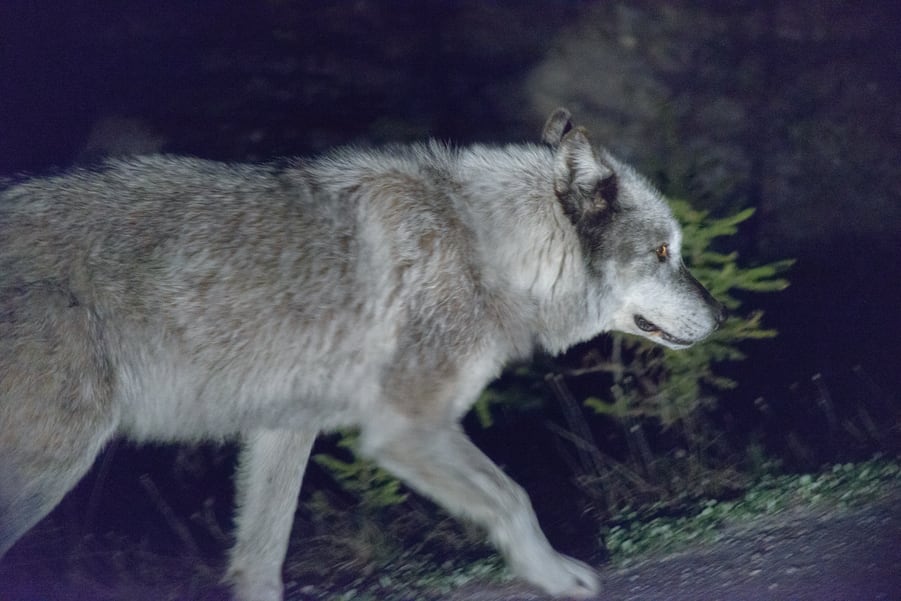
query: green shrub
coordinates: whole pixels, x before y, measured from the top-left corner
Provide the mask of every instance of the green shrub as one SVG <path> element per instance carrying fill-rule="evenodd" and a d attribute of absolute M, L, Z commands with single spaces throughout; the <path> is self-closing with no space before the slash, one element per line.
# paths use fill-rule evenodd
<path fill-rule="evenodd" d="M 313 459 L 330 472 L 344 490 L 356 496 L 365 510 L 374 511 L 403 503 L 407 497 L 399 480 L 373 463 L 359 456 L 356 452 L 358 434 L 349 432 L 344 432 L 338 444 L 350 454 L 350 460 L 341 459 L 329 454 L 319 453 Z"/>

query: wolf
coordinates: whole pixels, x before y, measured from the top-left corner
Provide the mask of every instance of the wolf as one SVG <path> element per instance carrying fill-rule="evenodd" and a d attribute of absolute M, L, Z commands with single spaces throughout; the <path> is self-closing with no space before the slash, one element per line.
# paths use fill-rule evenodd
<path fill-rule="evenodd" d="M 6 184 L 0 195 L 0 557 L 74 486 L 112 437 L 170 442 L 240 439 L 243 444 L 237 471 L 236 533 L 226 578 L 240 601 L 281 601 L 283 594 L 281 572 L 304 469 L 317 433 L 342 428 L 359 428 L 362 452 L 411 487 L 457 515 L 481 524 L 516 574 L 553 596 L 590 597 L 600 591 L 599 579 L 592 567 L 556 552 L 542 534 L 526 493 L 464 436 L 459 420 L 508 361 L 529 356 L 538 347 L 555 354 L 610 329 L 635 334 L 672 348 L 685 348 L 708 336 L 724 319 L 724 309 L 690 274 L 680 258 L 681 232 L 663 197 L 643 177 L 593 143 L 565 109 L 557 109 L 546 122 L 541 143 L 456 148 L 436 142 L 371 150 L 343 148 L 316 159 L 249 165 L 158 155 L 110 160 L 102 166 Z"/>

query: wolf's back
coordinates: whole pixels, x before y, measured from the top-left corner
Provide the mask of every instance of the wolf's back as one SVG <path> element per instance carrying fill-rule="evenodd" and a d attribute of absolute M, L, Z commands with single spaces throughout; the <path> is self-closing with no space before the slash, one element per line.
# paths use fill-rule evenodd
<path fill-rule="evenodd" d="M 96 169 L 78 169 L 59 175 L 28 180 L 6 187 L 0 194 L 0 263 L 4 268 L 0 277 L 5 286 L 15 279 L 27 281 L 59 279 L 89 295 L 94 289 L 111 287 L 108 292 L 143 292 L 149 281 L 162 282 L 176 264 L 188 265 L 215 260 L 223 262 L 239 258 L 240 249 L 283 237 L 292 220 L 284 213 L 292 211 L 286 197 L 303 198 L 302 191 L 288 190 L 275 169 L 267 166 L 231 165 L 181 157 L 149 156 L 109 161 Z"/>

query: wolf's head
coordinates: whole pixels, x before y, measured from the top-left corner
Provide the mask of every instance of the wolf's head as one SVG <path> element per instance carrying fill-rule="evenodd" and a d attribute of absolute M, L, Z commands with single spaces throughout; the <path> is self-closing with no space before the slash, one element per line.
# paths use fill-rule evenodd
<path fill-rule="evenodd" d="M 542 140 L 555 149 L 554 168 L 554 191 L 565 213 L 578 233 L 590 278 L 596 282 L 602 302 L 612 302 L 610 329 L 640 335 L 671 348 L 683 348 L 701 340 L 714 331 L 725 318 L 725 309 L 689 272 L 681 258 L 682 232 L 664 199 L 645 179 L 605 151 L 593 149 L 584 129 L 571 127 L 569 111 L 558 109 L 548 118 Z"/>

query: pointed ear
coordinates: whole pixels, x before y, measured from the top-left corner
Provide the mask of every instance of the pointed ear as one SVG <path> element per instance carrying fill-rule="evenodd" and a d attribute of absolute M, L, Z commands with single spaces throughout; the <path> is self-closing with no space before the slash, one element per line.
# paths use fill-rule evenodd
<path fill-rule="evenodd" d="M 617 176 L 611 167 L 598 158 L 583 128 L 578 127 L 565 134 L 560 142 L 554 161 L 554 190 L 565 212 L 574 224 L 587 217 L 597 216 L 606 211 L 616 202 L 617 192 Z"/>
<path fill-rule="evenodd" d="M 572 129 L 571 114 L 567 109 L 561 107 L 554 110 L 548 118 L 545 124 L 542 135 L 542 142 L 553 147 L 558 147 L 562 140 L 563 136 Z"/>

